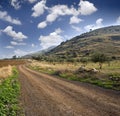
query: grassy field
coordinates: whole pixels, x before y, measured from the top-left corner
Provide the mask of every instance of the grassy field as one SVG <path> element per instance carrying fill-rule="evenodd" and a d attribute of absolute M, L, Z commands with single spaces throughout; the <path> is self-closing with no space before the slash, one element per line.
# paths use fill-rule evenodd
<path fill-rule="evenodd" d="M 77 70 L 80 66 L 85 65 L 85 66 L 87 69 L 96 68 L 98 71 L 99 69 L 99 64 L 97 63 L 90 62 L 86 64 L 80 63 L 81 62 L 77 63 L 79 62 L 75 63 L 69 63 L 65 62 L 61 63 L 57 63 L 53 62 L 55 63 L 45 62 L 40 62 L 33 60 L 35 61 L 32 61 L 30 65 L 34 67 L 38 67 L 37 66 L 42 69 L 42 68 L 46 70 L 68 70 L 73 71 Z M 100 72 L 105 73 L 119 73 L 120 71 L 120 61 L 116 60 L 117 61 L 112 61 L 109 63 L 103 63 L 103 67 L 100 71 Z"/>
<path fill-rule="evenodd" d="M 0 60 L 0 82 L 4 79 L 8 77 L 12 74 L 12 66 L 16 66 L 21 64 L 25 64 L 25 60 Z"/>
<path fill-rule="evenodd" d="M 13 65 L 25 64 L 25 60 L 21 60 L 17 59 L 15 60 L 0 60 L 0 67 L 4 67 L 10 65 L 14 66 Z"/>
<path fill-rule="evenodd" d="M 18 76 L 18 72 L 15 67 L 12 69 L 12 75 L 5 79 L 4 80 L 0 85 L 0 116 L 18 116 L 20 109 L 18 103 L 18 96 L 20 92 L 20 85 L 17 78 Z"/>
<path fill-rule="evenodd" d="M 103 66 L 103 67 L 100 71 L 99 66 L 99 64 L 90 62 L 86 64 L 85 69 L 85 71 L 81 71 L 79 68 L 85 64 L 79 63 L 65 63 L 67 62 L 61 63 L 53 63 L 45 62 L 31 61 L 33 62 L 29 64 L 29 66 L 31 69 L 46 73 L 54 75 L 71 80 L 83 82 L 94 84 L 102 87 L 111 89 L 120 90 L 120 61 L 112 61 L 108 63 L 104 63 Z M 90 70 L 94 68 L 98 71 L 96 72 L 94 72 Z"/>

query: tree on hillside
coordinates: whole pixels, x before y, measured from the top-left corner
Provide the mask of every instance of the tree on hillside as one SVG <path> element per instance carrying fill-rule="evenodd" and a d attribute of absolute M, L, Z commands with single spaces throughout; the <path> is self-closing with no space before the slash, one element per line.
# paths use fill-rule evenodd
<path fill-rule="evenodd" d="M 102 69 L 102 67 L 103 63 L 107 61 L 108 59 L 108 58 L 105 54 L 99 53 L 95 53 L 94 55 L 93 53 L 91 60 L 96 63 L 98 62 L 99 64 L 99 68 Z"/>

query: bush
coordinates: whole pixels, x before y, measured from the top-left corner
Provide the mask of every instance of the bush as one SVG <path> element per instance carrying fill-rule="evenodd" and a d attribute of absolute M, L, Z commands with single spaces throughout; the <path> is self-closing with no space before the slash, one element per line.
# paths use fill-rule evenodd
<path fill-rule="evenodd" d="M 102 63 L 106 62 L 107 60 L 108 62 L 108 57 L 104 54 L 99 53 L 95 53 L 94 55 L 93 53 L 91 60 L 96 63 L 99 62 L 99 66 L 101 70 L 102 68 Z"/>

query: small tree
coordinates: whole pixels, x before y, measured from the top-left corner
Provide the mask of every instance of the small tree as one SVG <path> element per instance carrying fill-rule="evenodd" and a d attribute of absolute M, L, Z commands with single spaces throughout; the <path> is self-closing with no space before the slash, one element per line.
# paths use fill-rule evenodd
<path fill-rule="evenodd" d="M 16 59 L 17 57 L 15 54 L 12 58 L 12 59 Z"/>
<path fill-rule="evenodd" d="M 106 55 L 101 53 L 96 53 L 92 55 L 92 59 L 91 60 L 96 63 L 97 61 L 99 64 L 99 68 L 102 69 L 102 67 L 103 63 L 107 61 L 108 59 Z"/>

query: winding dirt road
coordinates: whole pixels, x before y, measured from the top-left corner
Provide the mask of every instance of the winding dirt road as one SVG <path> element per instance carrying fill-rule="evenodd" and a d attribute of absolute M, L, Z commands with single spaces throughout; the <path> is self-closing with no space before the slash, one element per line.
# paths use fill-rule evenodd
<path fill-rule="evenodd" d="M 23 66 L 19 66 L 20 79 L 21 87 L 21 97 L 20 102 L 21 102 L 24 109 L 25 115 L 26 116 L 120 116 L 120 92 L 112 91 L 113 90 L 108 90 L 88 84 L 84 84 L 79 82 L 73 82 L 58 78 L 53 77 L 46 74 L 43 74 L 29 69 L 22 65 Z"/>

